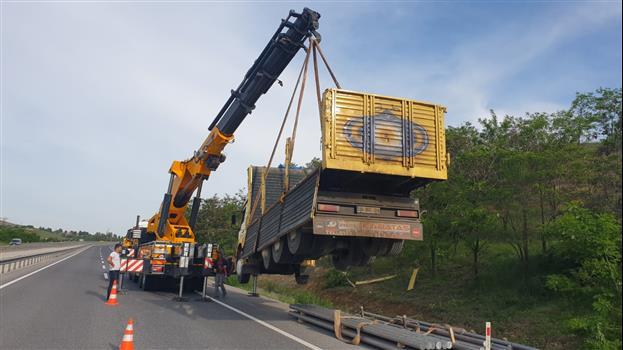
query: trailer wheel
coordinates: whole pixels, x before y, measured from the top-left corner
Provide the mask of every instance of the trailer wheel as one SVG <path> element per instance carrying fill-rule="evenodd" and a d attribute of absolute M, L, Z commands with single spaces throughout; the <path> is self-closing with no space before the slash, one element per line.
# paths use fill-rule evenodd
<path fill-rule="evenodd" d="M 144 281 L 144 274 L 142 274 L 138 276 L 138 285 L 140 289 L 143 289 Z"/>

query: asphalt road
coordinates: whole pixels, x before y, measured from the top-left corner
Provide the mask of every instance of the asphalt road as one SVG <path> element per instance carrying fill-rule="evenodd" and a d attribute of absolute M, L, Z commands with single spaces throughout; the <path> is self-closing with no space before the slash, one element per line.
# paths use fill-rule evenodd
<path fill-rule="evenodd" d="M 118 349 L 128 318 L 134 319 L 134 344 L 136 349 L 362 349 L 339 341 L 329 333 L 306 324 L 300 324 L 287 315 L 288 305 L 270 299 L 249 297 L 242 291 L 230 287 L 228 297 L 207 303 L 198 301 L 199 295 L 191 293 L 185 294 L 191 301 L 183 303 L 172 301 L 174 292 L 147 292 L 140 290 L 136 284 L 126 280 L 124 284 L 125 293 L 117 297 L 120 305 L 113 307 L 104 304 L 107 284 L 100 256 L 104 258 L 110 253 L 110 246 L 93 246 L 77 254 L 70 253 L 61 261 L 38 272 L 42 266 L 33 267 L 16 275 L 4 277 L 0 284 L 0 349 Z"/>

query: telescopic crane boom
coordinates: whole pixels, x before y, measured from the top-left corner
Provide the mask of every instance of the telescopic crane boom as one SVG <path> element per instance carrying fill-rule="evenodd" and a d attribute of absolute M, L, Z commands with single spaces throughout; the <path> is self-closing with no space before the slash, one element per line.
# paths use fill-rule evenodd
<path fill-rule="evenodd" d="M 300 49 L 305 47 L 303 42 L 313 34 L 319 41 L 320 37 L 317 31 L 320 14 L 306 7 L 300 14 L 293 11 L 282 22 L 260 55 L 246 74 L 237 89 L 232 91 L 230 96 L 209 127 L 210 133 L 192 157 L 183 161 L 174 161 L 169 169 L 170 177 L 168 188 L 158 212 L 149 221 L 147 232 L 155 235 L 155 239 L 177 243 L 196 242 L 193 230 L 200 203 L 199 199 L 202 183 L 226 159 L 222 152 L 225 146 L 233 139 L 235 131 L 245 118 L 255 108 L 255 104 L 262 94 L 266 93 Z M 192 205 L 190 221 L 186 219 L 185 213 L 194 191 L 198 191 Z"/>

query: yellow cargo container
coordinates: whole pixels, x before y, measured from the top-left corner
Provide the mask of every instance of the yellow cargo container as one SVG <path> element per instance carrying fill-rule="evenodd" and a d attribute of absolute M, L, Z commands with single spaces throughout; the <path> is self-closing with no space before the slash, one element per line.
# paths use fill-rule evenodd
<path fill-rule="evenodd" d="M 413 100 L 338 89 L 327 89 L 323 95 L 321 119 L 322 137 L 322 168 L 328 169 L 344 170 L 438 180 L 446 180 L 448 156 L 446 152 L 444 122 L 445 106 Z"/>

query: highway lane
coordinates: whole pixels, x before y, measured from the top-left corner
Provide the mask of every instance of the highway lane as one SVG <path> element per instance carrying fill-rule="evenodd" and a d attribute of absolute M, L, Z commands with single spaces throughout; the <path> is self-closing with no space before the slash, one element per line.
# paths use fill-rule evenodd
<path fill-rule="evenodd" d="M 196 301 L 199 295 L 187 294 L 191 302 L 179 303 L 171 300 L 174 294 L 170 292 L 146 292 L 139 290 L 136 284 L 126 280 L 124 287 L 126 293 L 118 297 L 120 305 L 115 307 L 104 305 L 107 282 L 104 278 L 100 255 L 105 258 L 110 251 L 108 246 L 102 247 L 94 246 L 77 255 L 1 289 L 0 294 L 0 349 L 117 349 L 126 323 L 129 318 L 134 318 L 135 336 L 135 348 L 140 349 L 347 349 L 356 348 L 337 340 L 331 334 L 305 324 L 299 324 L 287 315 L 287 305 L 265 298 L 249 298 L 244 292 L 230 288 L 229 297 L 219 300 L 254 318 L 260 319 L 281 332 L 276 331 L 248 318 L 217 303 L 207 303 Z"/>

